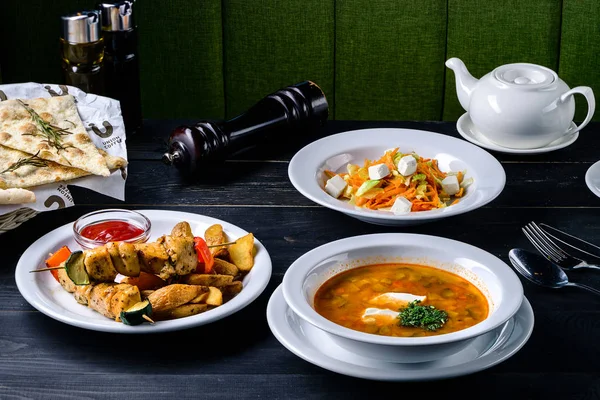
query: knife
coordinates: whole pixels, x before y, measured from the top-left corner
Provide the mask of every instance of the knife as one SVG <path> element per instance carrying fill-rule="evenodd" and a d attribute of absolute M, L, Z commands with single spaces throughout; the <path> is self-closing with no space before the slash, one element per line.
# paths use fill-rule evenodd
<path fill-rule="evenodd" d="M 600 262 L 600 247 L 584 240 L 555 228 L 544 223 L 540 223 L 539 225 L 544 232 L 549 236 L 558 241 L 581 253 L 595 258 L 596 263 Z M 581 255 L 579 258 L 583 259 L 585 256 Z"/>

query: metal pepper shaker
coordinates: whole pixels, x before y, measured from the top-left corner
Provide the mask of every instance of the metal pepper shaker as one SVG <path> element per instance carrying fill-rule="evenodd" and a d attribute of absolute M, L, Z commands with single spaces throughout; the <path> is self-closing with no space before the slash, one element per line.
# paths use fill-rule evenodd
<path fill-rule="evenodd" d="M 105 51 L 105 77 L 106 95 L 120 101 L 122 113 L 127 133 L 134 133 L 141 130 L 142 121 L 138 53 L 137 44 L 137 28 L 134 23 L 133 8 L 133 1 L 125 1 L 101 3 L 98 6 L 102 16 L 102 35 L 104 39 Z"/>
<path fill-rule="evenodd" d="M 103 67 L 104 53 L 104 43 L 101 33 L 101 17 L 99 11 L 93 10 L 91 11 L 84 11 L 61 17 L 62 27 L 62 33 L 60 39 L 60 47 L 63 71 L 66 84 L 77 87 L 88 93 L 104 95 L 104 71 Z"/>

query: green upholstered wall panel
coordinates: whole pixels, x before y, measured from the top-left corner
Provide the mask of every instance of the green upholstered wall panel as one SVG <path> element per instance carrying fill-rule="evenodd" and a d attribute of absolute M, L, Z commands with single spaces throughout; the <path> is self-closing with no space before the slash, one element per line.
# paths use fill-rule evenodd
<path fill-rule="evenodd" d="M 337 119 L 368 119 L 379 120 L 402 119 L 425 119 L 436 120 L 441 118 L 446 34 L 446 2 L 438 0 L 406 0 L 400 1 L 378 0 L 338 0 L 336 4 L 336 85 L 335 98 Z"/>
<path fill-rule="evenodd" d="M 320 85 L 330 100 L 333 96 L 334 66 L 334 0 L 264 0 L 259 2 L 244 0 L 223 0 L 224 22 L 224 46 L 226 114 L 229 118 L 242 112 L 262 97 L 282 87 L 306 80 L 311 80 Z"/>
<path fill-rule="evenodd" d="M 600 51 L 600 0 L 401 0 L 264 0 L 260 2 L 243 0 L 172 0 L 168 1 L 138 0 L 135 5 L 140 33 L 140 57 L 144 117 L 152 118 L 219 118 L 235 116 L 266 94 L 288 84 L 311 78 L 321 85 L 327 95 L 332 111 L 331 119 L 435 119 L 456 120 L 463 112 L 456 98 L 453 74 L 443 66 L 445 59 L 456 56 L 464 60 L 474 76 L 479 77 L 500 64 L 520 61 L 538 63 L 554 69 L 570 86 L 587 85 L 600 94 L 600 66 L 596 56 Z M 0 0 L 0 60 L 1 82 L 62 82 L 58 49 L 60 15 L 93 7 L 98 0 Z M 576 120 L 581 120 L 586 112 L 583 99 L 575 98 L 578 105 Z"/>
<path fill-rule="evenodd" d="M 2 72 L 2 79 L 3 83 L 32 82 L 63 83 L 63 78 L 59 53 L 60 21 L 60 16 L 94 6 L 97 2 L 90 0 L 0 0 L 0 61 Z"/>
<path fill-rule="evenodd" d="M 448 0 L 448 23 L 447 58 L 457 57 L 463 60 L 474 77 L 479 78 L 497 66 L 507 63 L 520 62 L 529 62 L 543 65 L 557 71 L 558 65 L 558 53 L 560 37 L 561 11 L 561 0 L 504 0 L 500 1 L 478 0 Z M 464 112 L 457 100 L 453 73 L 447 68 L 446 75 L 446 87 L 443 120 L 455 120 Z"/>
<path fill-rule="evenodd" d="M 564 0 L 563 6 L 562 29 L 560 56 L 559 75 L 571 87 L 583 85 L 592 87 L 598 102 L 600 98 L 600 0 Z M 585 101 L 581 96 L 575 96 L 576 110 L 575 121 L 582 121 L 587 113 Z M 594 119 L 600 121 L 600 112 L 596 111 Z"/>
<path fill-rule="evenodd" d="M 221 0 L 191 0 L 161 1 L 147 0 L 137 2 L 135 6 L 138 12 L 139 42 L 141 69 L 141 79 L 144 115 L 155 118 L 174 118 L 179 117 L 202 118 L 224 118 L 223 56 Z"/>

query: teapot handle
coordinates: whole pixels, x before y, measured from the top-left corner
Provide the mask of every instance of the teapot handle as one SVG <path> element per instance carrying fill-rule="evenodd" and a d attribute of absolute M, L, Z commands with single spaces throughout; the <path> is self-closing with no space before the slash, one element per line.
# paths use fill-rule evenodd
<path fill-rule="evenodd" d="M 578 86 L 566 92 L 560 96 L 560 103 L 563 103 L 568 100 L 570 96 L 578 93 L 583 95 L 586 99 L 588 104 L 588 112 L 586 117 L 582 123 L 573 130 L 567 133 L 573 134 L 579 131 L 585 127 L 591 120 L 594 114 L 595 108 L 595 98 L 593 92 L 591 88 L 586 86 Z"/>

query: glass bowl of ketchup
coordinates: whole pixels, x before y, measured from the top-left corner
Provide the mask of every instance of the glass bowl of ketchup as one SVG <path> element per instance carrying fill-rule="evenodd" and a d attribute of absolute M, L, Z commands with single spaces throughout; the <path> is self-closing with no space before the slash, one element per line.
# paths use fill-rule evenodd
<path fill-rule="evenodd" d="M 139 243 L 146 242 L 150 236 L 151 224 L 150 220 L 144 215 L 136 211 L 121 209 L 106 209 L 92 212 L 82 216 L 74 222 L 73 226 L 74 236 L 77 243 L 84 249 L 90 249 L 104 245 L 109 242 L 115 242 L 122 241 L 132 243 Z"/>

